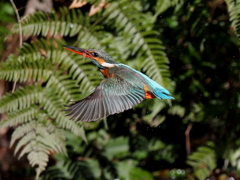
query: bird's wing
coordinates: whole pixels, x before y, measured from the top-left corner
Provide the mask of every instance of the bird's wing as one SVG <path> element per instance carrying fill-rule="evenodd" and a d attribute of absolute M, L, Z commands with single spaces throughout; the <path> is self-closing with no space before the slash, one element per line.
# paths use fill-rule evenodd
<path fill-rule="evenodd" d="M 69 113 L 66 115 L 71 116 L 71 119 L 75 119 L 81 121 L 94 121 L 108 116 L 117 113 L 119 113 L 132 108 L 133 106 L 138 104 L 144 100 L 145 94 L 144 89 L 140 87 L 135 86 L 122 78 L 116 75 L 112 77 L 104 80 L 103 80 L 100 85 L 96 88 L 94 92 L 87 97 L 69 106 L 67 110 Z"/>

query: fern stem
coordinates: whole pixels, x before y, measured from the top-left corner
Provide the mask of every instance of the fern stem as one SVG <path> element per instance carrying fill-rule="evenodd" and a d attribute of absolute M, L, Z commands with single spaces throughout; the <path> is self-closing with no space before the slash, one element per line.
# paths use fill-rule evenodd
<path fill-rule="evenodd" d="M 17 18 L 17 19 L 19 26 L 19 47 L 23 46 L 22 45 L 22 33 L 21 20 L 16 6 L 14 2 L 12 1 L 14 0 L 10 0 L 11 3 L 15 11 Z M 12 90 L 12 94 L 15 90 L 17 81 L 14 81 L 13 89 Z"/>
<path fill-rule="evenodd" d="M 17 19 L 19 26 L 19 45 L 21 48 L 22 44 L 22 33 L 21 20 L 16 6 L 14 2 L 12 1 L 14 0 L 10 0 L 11 3 L 15 11 L 17 18 Z"/>

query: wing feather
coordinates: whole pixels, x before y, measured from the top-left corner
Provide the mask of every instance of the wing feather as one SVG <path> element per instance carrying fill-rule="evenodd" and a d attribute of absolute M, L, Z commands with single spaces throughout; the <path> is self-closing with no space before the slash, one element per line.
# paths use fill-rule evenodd
<path fill-rule="evenodd" d="M 108 113 L 109 115 L 109 110 L 107 104 L 107 99 L 106 98 L 102 98 L 101 100 L 103 107 L 103 112 L 104 112 L 102 117 L 106 117 L 107 115 Z"/>
<path fill-rule="evenodd" d="M 76 105 L 72 111 L 69 111 L 71 112 L 66 115 L 71 116 L 70 120 L 71 118 L 71 120 L 75 118 L 78 113 L 79 115 L 79 111 L 81 111 L 81 106 L 85 103 L 81 104 L 78 104 L 77 107 Z M 72 108 L 72 107 L 71 106 L 71 108 Z"/>
<path fill-rule="evenodd" d="M 94 103 L 90 104 L 89 105 L 87 109 L 86 107 L 85 111 L 84 111 L 82 111 L 82 115 L 81 113 L 78 115 L 78 119 L 81 114 L 82 117 L 84 119 L 88 119 L 89 114 L 93 112 L 94 112 L 94 106 L 92 104 Z M 81 109 L 85 110 L 83 109 L 85 108 L 83 108 Z"/>
<path fill-rule="evenodd" d="M 145 96 L 144 88 L 137 86 L 135 86 L 122 78 L 118 76 L 114 76 L 114 77 L 103 80 L 100 85 L 96 88 L 94 92 L 87 97 L 69 106 L 69 108 L 65 110 L 68 111 L 68 116 L 71 116 L 71 119 L 75 119 L 81 121 L 94 121 L 108 116 L 113 114 L 122 112 L 129 109 L 143 101 Z"/>

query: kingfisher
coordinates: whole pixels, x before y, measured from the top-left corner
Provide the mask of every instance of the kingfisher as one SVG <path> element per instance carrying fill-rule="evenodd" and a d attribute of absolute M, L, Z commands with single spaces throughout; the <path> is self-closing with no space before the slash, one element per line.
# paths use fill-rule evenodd
<path fill-rule="evenodd" d="M 90 50 L 69 46 L 65 46 L 64 44 L 64 48 L 69 51 L 71 51 L 84 57 L 88 58 L 97 66 L 99 70 L 105 78 L 94 90 L 90 95 L 85 98 L 70 105 L 65 111 L 69 113 L 66 115 L 72 117 L 69 119 L 74 119 L 85 122 L 88 121 L 95 121 L 117 113 L 119 113 L 132 108 L 134 106 L 142 102 L 143 100 L 156 98 L 161 99 L 174 99 L 169 92 L 159 84 L 144 74 L 124 64 L 115 61 L 111 56 L 104 52 L 100 50 L 92 49 L 88 49 Z"/>

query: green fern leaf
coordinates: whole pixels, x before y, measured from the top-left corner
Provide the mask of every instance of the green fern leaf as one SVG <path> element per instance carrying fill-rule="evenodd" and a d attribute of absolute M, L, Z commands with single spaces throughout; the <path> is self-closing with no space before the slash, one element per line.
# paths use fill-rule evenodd
<path fill-rule="evenodd" d="M 46 180 L 50 180 L 62 178 L 63 179 L 79 179 L 83 178 L 90 179 L 96 179 L 93 174 L 92 169 L 88 164 L 87 162 L 79 161 L 75 161 L 68 160 L 64 161 L 61 161 L 57 164 L 54 166 L 47 169 L 46 172 L 43 173 L 42 178 Z"/>
<path fill-rule="evenodd" d="M 61 14 L 60 19 L 58 16 L 56 12 L 50 13 L 36 12 L 38 13 L 31 14 L 23 19 L 21 22 L 22 30 L 23 34 L 29 36 L 33 35 L 37 35 L 48 36 L 46 35 L 54 36 L 58 34 L 58 33 L 62 36 L 74 36 L 79 33 L 83 26 L 87 26 L 89 25 L 89 21 L 87 21 L 87 16 L 83 17 L 80 10 L 79 9 L 75 9 L 69 10 L 65 7 L 60 9 Z M 13 28 L 12 33 L 18 33 L 19 30 L 17 25 Z"/>
<path fill-rule="evenodd" d="M 19 151 L 20 151 L 19 158 L 21 158 L 24 154 L 28 154 L 28 158 L 31 165 L 34 166 L 38 166 L 36 170 L 37 170 L 37 177 L 44 170 L 47 164 L 48 160 L 48 156 L 51 152 L 55 152 L 64 153 L 66 156 L 66 149 L 64 132 L 63 130 L 58 128 L 54 125 L 53 125 L 51 121 L 47 120 L 43 120 L 47 117 L 45 113 L 45 115 L 39 115 L 42 117 L 38 117 L 43 121 L 32 121 L 22 125 L 16 128 L 16 129 L 12 135 L 11 144 L 11 146 L 17 142 L 17 144 L 15 150 L 15 154 Z"/>
<path fill-rule="evenodd" d="M 64 129 L 68 129 L 69 130 L 76 135 L 80 137 L 86 142 L 87 142 L 87 140 L 84 129 L 83 124 L 82 126 L 81 122 L 76 122 L 72 120 L 69 120 L 69 117 L 66 117 L 66 114 L 61 112 L 58 117 L 57 120 L 58 126 Z"/>
<path fill-rule="evenodd" d="M 52 92 L 54 91 L 50 89 L 47 89 L 44 96 L 42 99 L 42 103 L 43 109 L 47 111 L 47 113 L 52 117 L 50 118 L 56 119 L 56 120 L 58 127 L 69 130 L 78 136 L 80 136 L 83 140 L 87 141 L 86 138 L 84 130 L 81 124 L 81 123 L 71 120 L 69 120 L 69 118 L 63 110 L 64 110 L 63 103 L 64 103 L 61 99 L 61 98 L 57 96 L 53 96 Z"/>
<path fill-rule="evenodd" d="M 15 111 L 25 109 L 23 108 L 28 108 L 34 104 L 39 102 L 37 101 L 42 98 L 43 92 L 42 88 L 39 86 L 27 86 L 25 87 L 21 87 L 12 94 L 13 93 L 8 93 L 2 97 L 2 98 L 0 101 L 0 113 Z"/>
<path fill-rule="evenodd" d="M 49 158 L 47 153 L 44 152 L 38 149 L 42 149 L 41 148 L 41 144 L 36 144 L 34 145 L 37 150 L 35 151 L 30 152 L 27 157 L 28 157 L 28 159 L 30 163 L 33 167 L 36 166 L 37 166 L 36 171 L 36 179 L 38 179 L 40 175 L 41 172 L 44 171 L 46 166 L 47 166 L 48 158 Z"/>
<path fill-rule="evenodd" d="M 38 107 L 34 105 L 33 104 L 30 108 L 26 108 L 19 111 L 13 111 L 12 113 L 8 113 L 7 117 L 8 116 L 7 120 L 3 120 L 0 122 L 0 126 L 1 128 L 6 127 L 12 127 L 20 124 L 25 123 L 29 121 L 31 121 L 35 118 L 37 113 L 40 111 Z"/>
<path fill-rule="evenodd" d="M 156 18 L 157 16 L 165 11 L 170 7 L 175 7 L 176 10 L 180 9 L 180 8 L 184 1 L 182 0 L 170 0 L 172 1 L 166 0 L 158 0 L 156 5 L 155 8 L 155 13 L 154 17 Z"/>
<path fill-rule="evenodd" d="M 68 75 L 61 75 L 60 72 L 62 71 L 58 71 L 58 73 L 54 73 L 49 79 L 46 86 L 48 88 L 57 88 L 58 90 L 56 91 L 58 96 L 62 98 L 66 104 L 68 102 L 71 100 L 75 101 L 79 100 L 79 97 L 78 97 L 80 93 L 79 87 L 77 85 L 75 80 L 72 80 L 70 76 Z"/>
<path fill-rule="evenodd" d="M 226 0 L 227 6 L 228 4 L 228 9 L 230 17 L 231 24 L 238 39 L 239 41 L 240 37 L 240 0 Z"/>
<path fill-rule="evenodd" d="M 230 155 L 230 161 L 231 165 L 237 169 L 238 170 L 240 170 L 240 148 L 239 148 L 235 150 L 231 150 Z"/>
<path fill-rule="evenodd" d="M 197 178 L 203 180 L 210 175 L 210 174 L 216 167 L 216 156 L 214 150 L 210 147 L 202 146 L 198 148 L 196 152 L 193 153 L 188 157 L 187 164 L 191 165 L 194 169 L 194 173 Z"/>
<path fill-rule="evenodd" d="M 0 79 L 3 79 L 7 81 L 18 81 L 23 82 L 32 80 L 35 81 L 46 81 L 49 77 L 51 75 L 53 66 L 51 64 L 44 60 L 38 60 L 40 61 L 31 62 L 27 61 L 21 62 L 16 61 L 14 62 L 6 62 L 1 64 L 0 71 Z"/>

